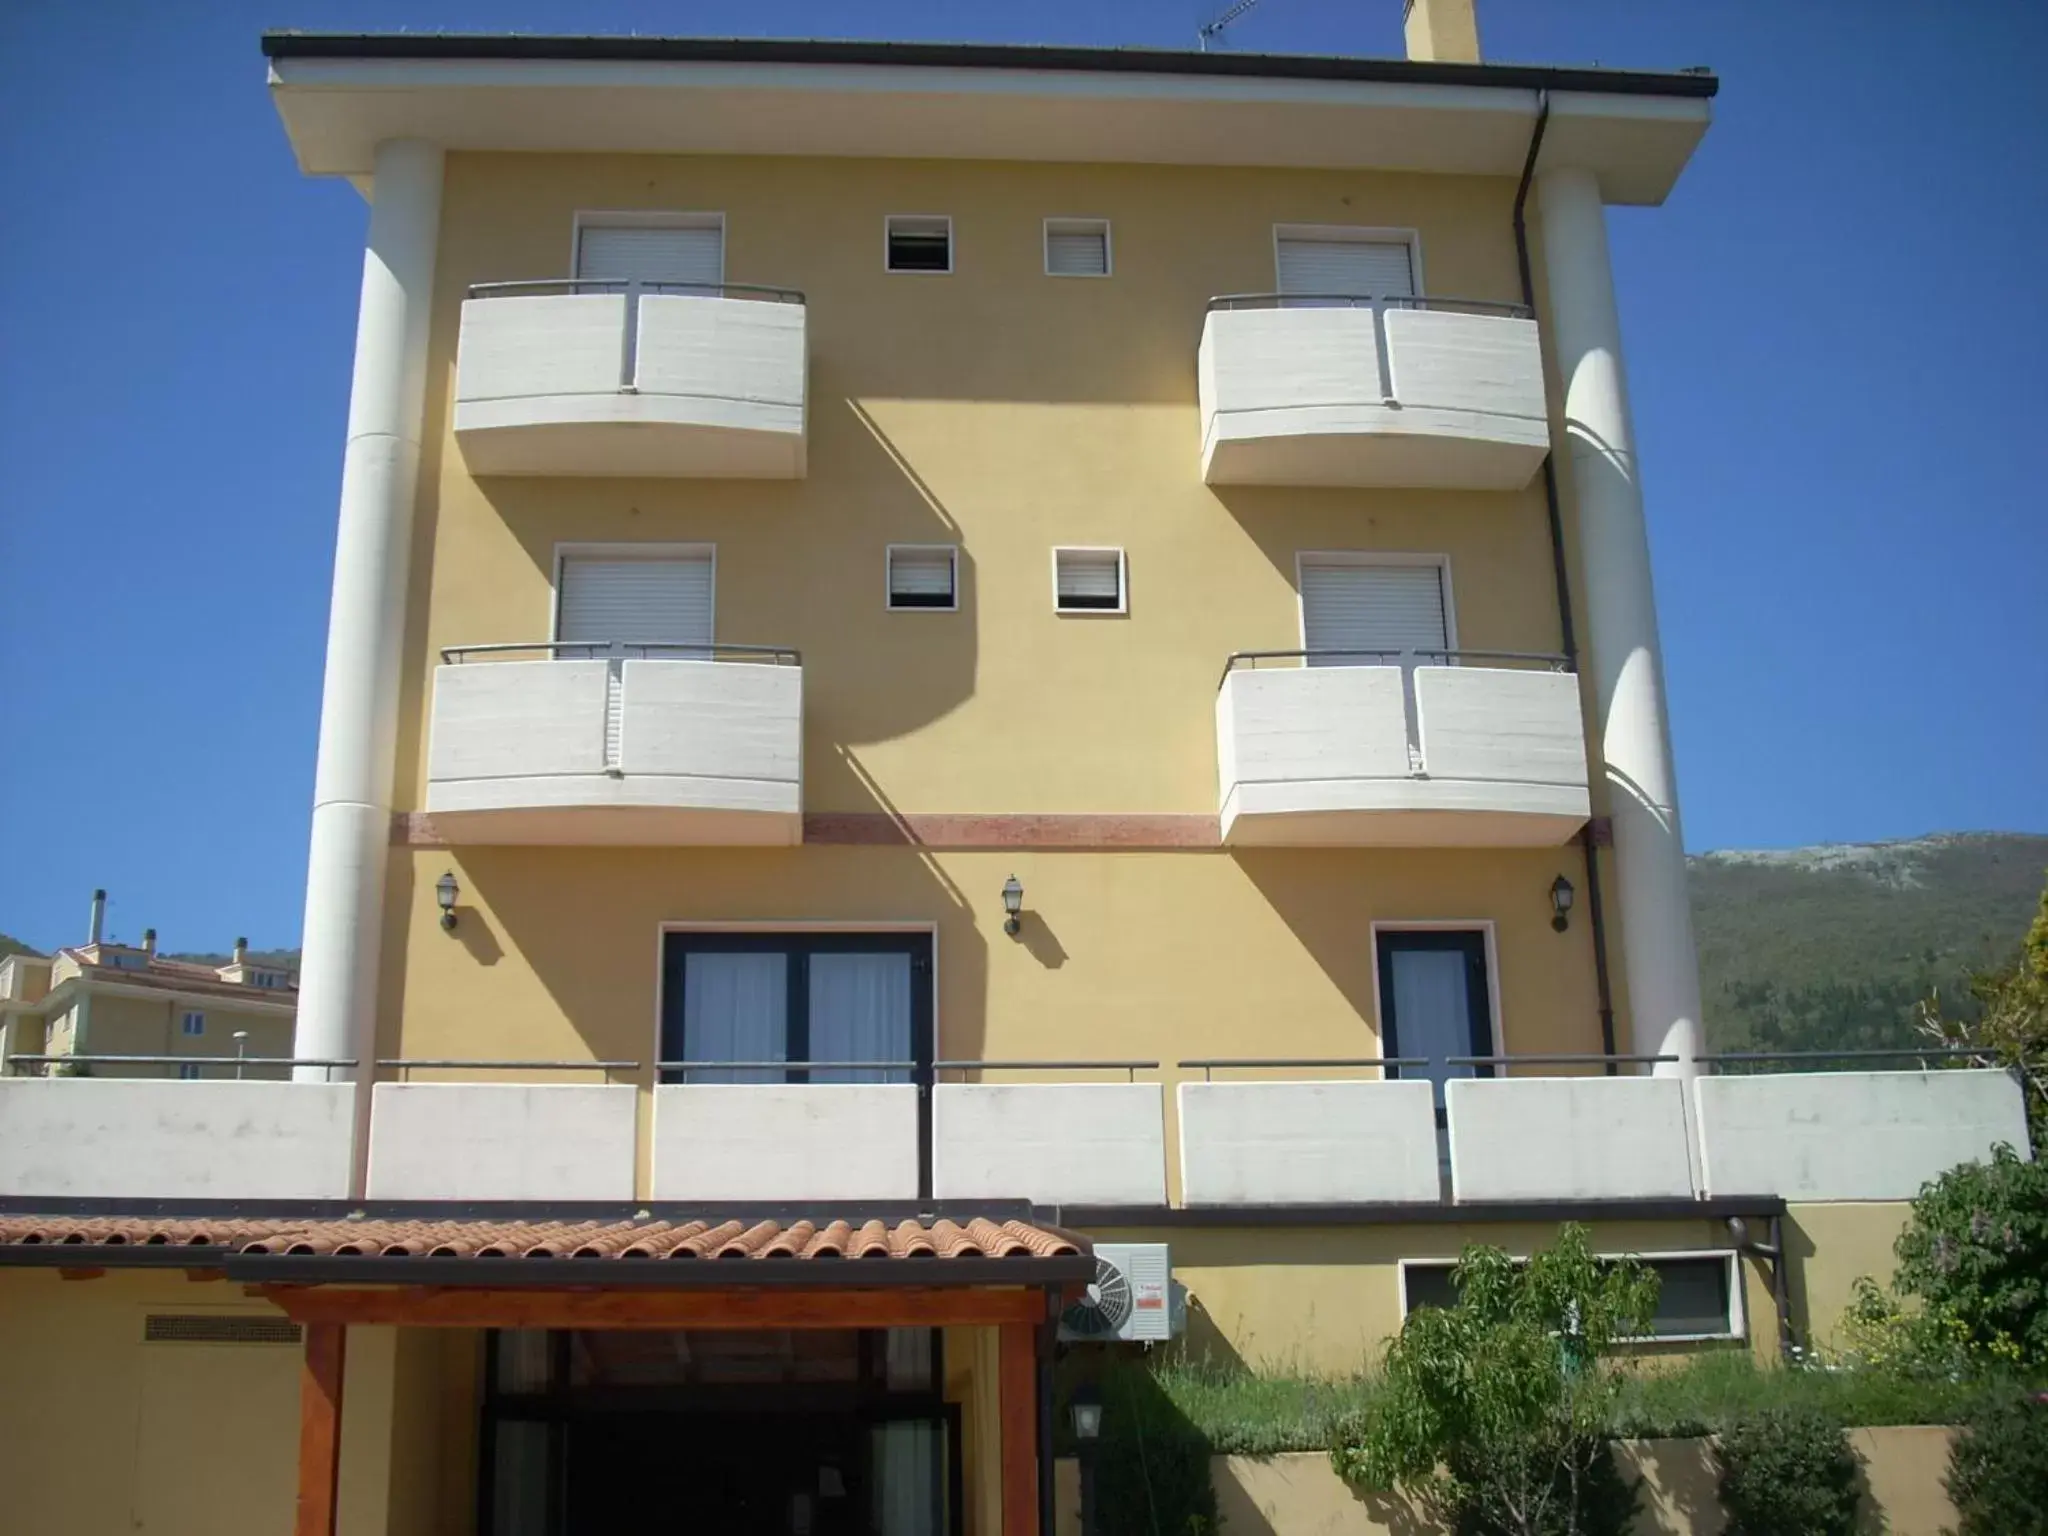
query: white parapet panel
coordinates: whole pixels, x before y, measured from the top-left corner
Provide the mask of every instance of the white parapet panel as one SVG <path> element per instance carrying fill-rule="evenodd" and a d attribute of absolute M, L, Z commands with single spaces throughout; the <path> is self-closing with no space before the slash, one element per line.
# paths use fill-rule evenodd
<path fill-rule="evenodd" d="M 2001 1142 L 2028 1156 L 2024 1101 L 2018 1082 L 2000 1069 L 1798 1073 L 1699 1077 L 1695 1085 L 1706 1192 L 1710 1195 L 1776 1194 L 1789 1201 L 1906 1200 L 1917 1194 L 1922 1184 L 1961 1162 L 1986 1159 Z"/>
<path fill-rule="evenodd" d="M 1536 322 L 1507 315 L 1393 308 L 1385 313 L 1389 381 L 1383 389 L 1371 310 L 1361 306 L 1213 309 L 1206 318 L 1197 361 L 1205 479 L 1208 483 L 1515 489 L 1527 484 L 1549 448 L 1543 376 Z"/>
<path fill-rule="evenodd" d="M 1426 1080 L 1182 1083 L 1178 1089 L 1182 1200 L 1189 1206 L 1435 1202 L 1440 1192 L 1432 1088 Z"/>
<path fill-rule="evenodd" d="M 604 660 L 505 661 L 478 659 L 436 668 L 426 807 L 440 835 L 456 844 L 661 845 L 790 845 L 801 840 L 803 679 L 798 665 L 685 659 L 626 660 L 613 697 Z M 616 762 L 608 761 L 608 739 L 616 745 Z M 607 710 L 617 710 L 614 728 L 607 728 Z"/>
<path fill-rule="evenodd" d="M 653 1135 L 653 1198 L 665 1200 L 750 1200 L 839 1201 L 915 1199 L 919 1192 L 919 1088 L 909 1083 L 827 1083 L 819 1084 L 675 1084 L 656 1088 Z"/>
<path fill-rule="evenodd" d="M 1454 1198 L 1461 1202 L 1491 1201 L 1691 1198 L 1695 1191 L 1683 1083 L 1674 1077 L 1457 1078 L 1446 1083 L 1446 1101 Z"/>
<path fill-rule="evenodd" d="M 301 1199 L 348 1197 L 355 1088 L 349 1083 L 68 1078 L 64 1079 L 0 1079 L 0 1195 L 161 1199 Z"/>
<path fill-rule="evenodd" d="M 472 474 L 796 478 L 805 473 L 806 314 L 804 304 L 767 297 L 651 293 L 638 297 L 633 348 L 627 348 L 628 303 L 623 295 L 506 294 L 468 299 L 463 307 L 457 366 L 456 435 Z"/>
<path fill-rule="evenodd" d="M 369 1198 L 399 1200 L 631 1200 L 634 1192 L 636 1090 L 632 1085 L 492 1083 L 379 1083 L 373 1089 L 367 1189 Z"/>
<path fill-rule="evenodd" d="M 1025 1199 L 1045 1203 L 1163 1206 L 1166 1197 L 1163 1087 L 1155 1083 L 942 1083 L 933 1090 L 933 1176 L 935 1197 L 965 1199 Z"/>
<path fill-rule="evenodd" d="M 1236 846 L 1545 847 L 1566 843 L 1590 816 L 1586 752 L 1576 679 L 1568 674 L 1519 668 L 1415 667 L 1417 736 L 1411 757 L 1402 668 L 1394 664 L 1300 668 L 1237 668 L 1224 679 L 1216 704 L 1222 840 Z"/>

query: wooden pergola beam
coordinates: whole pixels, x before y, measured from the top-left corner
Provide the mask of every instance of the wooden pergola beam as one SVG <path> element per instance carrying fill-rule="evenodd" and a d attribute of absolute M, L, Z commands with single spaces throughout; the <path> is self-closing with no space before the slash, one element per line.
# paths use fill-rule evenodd
<path fill-rule="evenodd" d="M 294 1536 L 336 1536 L 337 1522 L 343 1380 L 347 1329 L 339 1323 L 313 1322 L 305 1326 L 300 1398 L 300 1439 Z"/>
<path fill-rule="evenodd" d="M 1037 1288 L 986 1289 L 892 1286 L 884 1288 L 587 1289 L 575 1290 L 263 1285 L 255 1290 L 293 1319 L 308 1325 L 370 1324 L 415 1327 L 538 1329 L 831 1329 L 984 1325 L 1027 1325 L 1044 1317 L 1044 1292 Z"/>
<path fill-rule="evenodd" d="M 1002 1536 L 1039 1536 L 1038 1403 L 1036 1328 L 1031 1321 L 1003 1323 L 999 1333 L 998 1378 Z"/>

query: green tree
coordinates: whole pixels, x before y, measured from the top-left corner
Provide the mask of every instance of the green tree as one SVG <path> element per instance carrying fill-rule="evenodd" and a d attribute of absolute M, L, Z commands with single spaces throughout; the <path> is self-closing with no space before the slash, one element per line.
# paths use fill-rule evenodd
<path fill-rule="evenodd" d="M 2048 888 L 2043 889 L 2040 905 L 2017 958 L 2004 968 L 1976 975 L 1967 989 L 1978 1010 L 1975 1019 L 1946 1013 L 1937 993 L 1922 1006 L 1921 1029 L 1945 1045 L 1981 1049 L 2019 1077 L 2025 1097 L 2030 1138 L 2037 1153 L 2048 1155 Z"/>
<path fill-rule="evenodd" d="M 1646 1333 L 1656 1303 L 1657 1278 L 1634 1261 L 1604 1262 L 1592 1256 L 1583 1226 L 1563 1226 L 1555 1246 L 1522 1264 L 1494 1246 L 1469 1245 L 1454 1272 L 1456 1306 L 1414 1309 L 1386 1351 L 1384 1392 L 1362 1422 L 1349 1426 L 1331 1452 L 1333 1466 L 1345 1479 L 1368 1490 L 1402 1493 L 1468 1536 L 1594 1536 L 1626 1530 L 1637 1494 L 1614 1467 L 1605 1431 L 1619 1382 L 1611 1357 L 1619 1341 Z"/>

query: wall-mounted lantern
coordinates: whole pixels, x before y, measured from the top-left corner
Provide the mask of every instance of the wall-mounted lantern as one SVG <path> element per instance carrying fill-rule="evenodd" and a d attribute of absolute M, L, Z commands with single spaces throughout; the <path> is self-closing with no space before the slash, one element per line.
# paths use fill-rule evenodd
<path fill-rule="evenodd" d="M 440 923 L 444 930 L 453 931 L 458 924 L 455 909 L 459 894 L 459 885 L 452 871 L 444 873 L 436 883 L 435 892 L 440 912 Z"/>
<path fill-rule="evenodd" d="M 1024 892 L 1020 882 L 1013 873 L 1006 881 L 1002 889 L 1002 902 L 1005 913 L 1004 932 L 1014 938 L 1021 930 L 1021 914 Z"/>
<path fill-rule="evenodd" d="M 1551 885 L 1549 894 L 1553 911 L 1551 925 L 1556 932 L 1563 933 L 1569 928 L 1569 915 L 1575 896 L 1575 890 L 1571 882 L 1561 873 Z"/>

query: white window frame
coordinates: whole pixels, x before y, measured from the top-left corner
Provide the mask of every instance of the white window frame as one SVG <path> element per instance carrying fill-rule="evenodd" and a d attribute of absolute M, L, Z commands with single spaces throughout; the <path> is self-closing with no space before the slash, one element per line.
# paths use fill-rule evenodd
<path fill-rule="evenodd" d="M 1081 617 L 1111 617 L 1126 616 L 1129 611 L 1130 598 L 1127 554 L 1122 546 L 1056 545 L 1051 548 L 1049 569 L 1051 574 L 1054 612 L 1058 616 Z M 1118 602 L 1115 608 L 1083 607 L 1064 607 L 1060 601 L 1059 578 L 1059 558 L 1061 554 L 1114 554 L 1117 560 Z"/>
<path fill-rule="evenodd" d="M 1299 643 L 1304 652 L 1307 648 L 1304 566 L 1310 564 L 1417 567 L 1434 565 L 1438 570 L 1442 597 L 1447 650 L 1455 653 L 1460 648 L 1450 556 L 1446 553 L 1354 550 L 1302 550 L 1295 554 L 1295 587 Z M 1447 664 L 1458 665 L 1454 655 Z"/>
<path fill-rule="evenodd" d="M 884 216 L 883 241 L 883 271 L 887 275 L 928 276 L 951 275 L 955 272 L 957 251 L 952 216 L 932 213 L 891 213 Z M 926 269 L 920 268 L 896 269 L 890 263 L 889 245 L 892 225 L 896 222 L 913 220 L 941 222 L 945 225 L 947 264 L 943 269 Z"/>
<path fill-rule="evenodd" d="M 1296 223 L 1276 223 L 1272 230 L 1272 269 L 1276 294 L 1280 285 L 1280 243 L 1286 239 L 1337 241 L 1367 244 L 1408 244 L 1410 253 L 1412 287 L 1417 298 L 1426 295 L 1421 237 L 1418 229 L 1411 227 L 1352 226 Z"/>
<path fill-rule="evenodd" d="M 575 557 L 626 559 L 683 559 L 708 556 L 711 566 L 712 646 L 716 646 L 718 585 L 717 572 L 717 547 L 715 543 L 650 541 L 576 542 L 556 542 L 553 553 L 547 629 L 547 640 L 551 646 L 559 641 L 559 604 L 565 559 Z"/>
<path fill-rule="evenodd" d="M 1042 222 L 1042 254 L 1045 276 L 1061 278 L 1104 279 L 1114 274 L 1112 228 L 1110 219 L 1090 216 L 1048 216 Z M 1050 240 L 1056 226 L 1062 226 L 1061 232 L 1078 233 L 1099 231 L 1102 236 L 1105 266 L 1101 273 L 1055 273 L 1050 266 Z"/>
<path fill-rule="evenodd" d="M 1384 1055 L 1385 1015 L 1380 989 L 1379 942 L 1382 933 L 1421 932 L 1481 932 L 1487 975 L 1489 1022 L 1492 1034 L 1491 1055 L 1506 1056 L 1502 1004 L 1502 991 L 1495 922 L 1490 919 L 1436 919 L 1376 920 L 1369 921 L 1369 935 L 1372 988 L 1373 1024 Z"/>
<path fill-rule="evenodd" d="M 186 1009 L 181 1013 L 180 1032 L 182 1037 L 202 1037 L 205 1032 L 205 1013 L 201 1010 Z M 194 1020 L 199 1024 L 197 1028 L 192 1027 Z"/>
<path fill-rule="evenodd" d="M 884 579 L 884 607 L 886 612 L 897 614 L 927 613 L 931 614 L 956 613 L 960 607 L 960 546 L 956 543 L 890 543 L 885 546 Z M 925 553 L 944 552 L 948 555 L 951 567 L 951 602 L 944 605 L 915 605 L 897 606 L 892 602 L 893 592 L 890 580 L 894 557 L 899 551 Z"/>
<path fill-rule="evenodd" d="M 726 214 L 720 211 L 646 210 L 578 210 L 573 214 L 568 273 L 572 280 L 579 275 L 580 249 L 583 230 L 588 227 L 673 228 L 715 228 L 719 233 L 720 256 L 719 265 L 721 286 L 726 280 Z"/>
<path fill-rule="evenodd" d="M 1721 1259 L 1728 1265 L 1729 1331 L 1682 1334 L 1625 1335 L 1616 1342 L 1632 1345 L 1670 1345 L 1747 1340 L 1749 1329 L 1745 1276 L 1739 1251 L 1731 1247 L 1669 1250 L 1604 1251 L 1593 1254 L 1594 1259 L 1611 1261 L 1627 1258 L 1642 1261 Z M 1401 1321 L 1405 1322 L 1409 1314 L 1407 1279 L 1410 1268 L 1448 1270 L 1459 1261 L 1454 1258 L 1404 1257 L 1397 1260 L 1397 1297 Z M 1528 1262 L 1528 1253 L 1514 1253 L 1509 1256 L 1519 1262 Z"/>
<path fill-rule="evenodd" d="M 178 1079 L 182 1081 L 193 1081 L 202 1080 L 202 1069 L 199 1063 L 179 1063 L 178 1074 Z"/>

